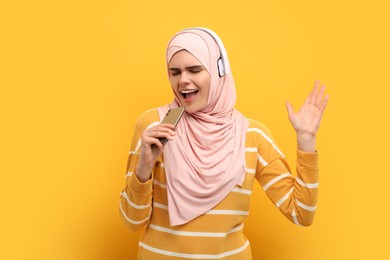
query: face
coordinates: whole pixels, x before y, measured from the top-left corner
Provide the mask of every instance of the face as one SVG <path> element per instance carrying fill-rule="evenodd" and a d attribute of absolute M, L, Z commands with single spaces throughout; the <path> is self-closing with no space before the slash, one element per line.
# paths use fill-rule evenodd
<path fill-rule="evenodd" d="M 168 65 L 169 73 L 169 80 L 174 91 L 179 99 L 179 103 L 186 108 L 186 112 L 191 113 L 199 111 L 207 105 L 210 86 L 210 76 L 208 72 L 205 68 L 192 54 L 185 50 L 182 50 L 173 55 Z"/>

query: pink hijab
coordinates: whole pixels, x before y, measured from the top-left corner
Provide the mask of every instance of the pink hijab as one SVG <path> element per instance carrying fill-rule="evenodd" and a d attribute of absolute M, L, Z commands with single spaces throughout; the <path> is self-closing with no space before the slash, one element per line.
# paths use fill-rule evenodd
<path fill-rule="evenodd" d="M 174 54 L 181 50 L 186 50 L 196 57 L 210 74 L 210 87 L 207 106 L 199 111 L 191 114 L 186 112 L 178 124 L 175 139 L 166 144 L 163 154 L 167 183 L 168 207 L 170 223 L 172 226 L 184 224 L 193 219 L 207 212 L 219 203 L 233 190 L 236 185 L 242 185 L 245 175 L 245 144 L 248 121 L 239 111 L 234 108 L 236 101 L 235 83 L 229 69 L 223 77 L 218 76 L 217 60 L 221 57 L 220 50 L 226 52 L 221 42 L 219 46 L 210 34 L 201 29 L 194 28 L 178 32 L 171 40 L 167 48 L 167 67 Z M 173 103 L 158 108 L 159 116 L 161 121 L 169 108 L 181 106 L 176 92 Z M 229 66 L 227 55 L 224 59 L 225 64 Z"/>

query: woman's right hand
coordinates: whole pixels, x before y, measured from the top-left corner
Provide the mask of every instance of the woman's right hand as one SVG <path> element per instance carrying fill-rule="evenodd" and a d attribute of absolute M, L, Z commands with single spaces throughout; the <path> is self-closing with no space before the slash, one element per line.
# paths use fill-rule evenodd
<path fill-rule="evenodd" d="M 138 164 L 136 170 L 136 174 L 138 178 L 141 182 L 145 182 L 150 178 L 153 166 L 158 157 L 160 156 L 163 151 L 164 144 L 162 144 L 159 138 L 166 138 L 168 141 L 173 139 L 175 135 L 175 126 L 171 124 L 160 124 L 143 131 L 141 138 L 140 156 Z"/>

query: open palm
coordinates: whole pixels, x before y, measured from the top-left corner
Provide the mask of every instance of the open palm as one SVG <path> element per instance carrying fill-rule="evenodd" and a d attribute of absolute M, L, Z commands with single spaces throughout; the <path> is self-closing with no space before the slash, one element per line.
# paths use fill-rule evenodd
<path fill-rule="evenodd" d="M 328 95 L 324 96 L 325 87 L 326 86 L 322 85 L 319 91 L 320 82 L 316 81 L 313 88 L 311 92 L 306 99 L 304 103 L 296 113 L 291 104 L 286 101 L 286 107 L 288 112 L 288 116 L 291 123 L 293 127 L 298 135 L 304 135 L 315 136 L 319 128 L 322 116 L 327 104 L 329 96 Z"/>

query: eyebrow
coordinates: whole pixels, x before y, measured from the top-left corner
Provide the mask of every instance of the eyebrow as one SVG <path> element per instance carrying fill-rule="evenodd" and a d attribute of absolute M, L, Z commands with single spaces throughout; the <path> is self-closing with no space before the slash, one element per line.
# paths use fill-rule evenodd
<path fill-rule="evenodd" d="M 185 68 L 186 70 L 197 69 L 204 68 L 204 66 L 200 65 L 192 65 L 194 66 L 189 66 Z M 169 70 L 176 71 L 180 70 L 180 69 L 176 67 L 172 67 L 170 68 L 169 69 Z"/>

